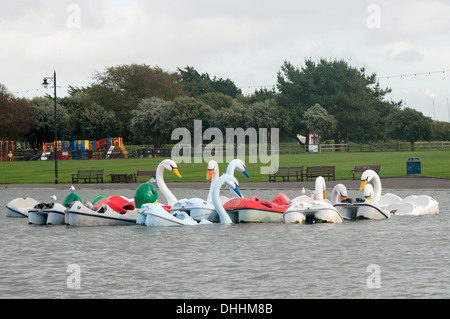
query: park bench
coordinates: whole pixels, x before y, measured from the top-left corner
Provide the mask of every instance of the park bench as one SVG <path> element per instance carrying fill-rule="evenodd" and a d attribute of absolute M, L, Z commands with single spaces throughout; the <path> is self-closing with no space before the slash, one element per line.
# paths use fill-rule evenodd
<path fill-rule="evenodd" d="M 156 170 L 138 170 L 136 174 L 134 175 L 134 179 L 135 183 L 137 182 L 137 178 L 140 177 L 152 177 L 156 178 Z"/>
<path fill-rule="evenodd" d="M 279 167 L 277 172 L 273 173 L 274 174 L 269 174 L 269 182 L 276 182 L 278 178 L 282 179 L 283 182 L 288 181 L 290 181 L 290 178 L 295 178 L 295 181 L 299 181 L 299 180 L 303 181 L 303 166 L 298 166 L 300 167 Z"/>
<path fill-rule="evenodd" d="M 381 164 L 372 165 L 356 165 L 354 169 L 350 171 L 350 174 L 353 174 L 353 181 L 355 178 L 355 174 L 361 174 L 365 171 L 369 169 L 373 170 L 378 174 L 380 170 Z"/>
<path fill-rule="evenodd" d="M 111 173 L 113 174 L 108 174 L 111 178 L 111 182 L 114 183 L 132 183 L 134 179 L 134 174 L 130 173 L 125 174 L 121 173 L 120 174 L 116 173 Z"/>
<path fill-rule="evenodd" d="M 77 174 L 72 174 L 72 183 L 78 183 L 83 180 L 85 184 L 86 183 L 88 182 L 90 183 L 95 181 L 95 182 L 99 183 L 99 182 L 103 183 L 103 176 L 104 170 L 78 170 Z"/>
<path fill-rule="evenodd" d="M 311 180 L 315 177 L 321 176 L 325 178 L 325 177 L 329 180 L 333 179 L 334 181 L 335 179 L 335 166 L 308 166 L 304 175 L 306 177 L 306 181 Z"/>

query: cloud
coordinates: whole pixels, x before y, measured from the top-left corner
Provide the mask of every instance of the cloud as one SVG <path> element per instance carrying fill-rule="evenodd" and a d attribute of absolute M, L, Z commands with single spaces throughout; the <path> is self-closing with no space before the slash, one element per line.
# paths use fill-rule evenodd
<path fill-rule="evenodd" d="M 19 2 L 3 2 L 0 14 L 0 42 L 2 46 L 0 53 L 0 81 L 12 92 L 31 91 L 24 96 L 30 97 L 45 93 L 34 89 L 39 88 L 43 77 L 57 71 L 62 95 L 68 85 L 81 86 L 91 85 L 94 71 L 103 71 L 106 67 L 131 63 L 143 63 L 172 71 L 189 65 L 212 76 L 232 79 L 238 86 L 248 88 L 245 93 L 251 93 L 255 87 L 276 85 L 276 74 L 285 59 L 300 68 L 306 59 L 345 59 L 349 64 L 358 68 L 365 66 L 369 73 L 389 75 L 450 69 L 450 43 L 447 38 L 450 31 L 450 4 L 443 0 L 399 0 L 394 2 L 386 0 L 350 0 L 343 2 L 324 0 L 309 2 L 288 0 L 270 1 L 230 0 L 226 1 L 196 0 L 173 0 L 169 1 L 145 0 L 23 0 Z M 426 87 L 440 96 L 447 94 L 445 84 L 449 81 L 446 73 L 439 78 L 430 75 L 423 83 L 408 78 L 397 81 L 384 81 L 387 86 L 392 86 L 395 98 L 414 101 L 428 97 L 423 93 Z M 368 6 L 374 2 L 380 9 L 380 28 L 368 28 L 367 21 L 369 15 Z M 73 27 L 67 22 L 73 12 L 67 10 L 72 3 L 80 8 L 80 28 Z"/>
<path fill-rule="evenodd" d="M 426 88 L 425 91 L 425 95 L 426 95 L 432 98 L 435 98 L 439 95 L 433 92 L 428 88 Z"/>

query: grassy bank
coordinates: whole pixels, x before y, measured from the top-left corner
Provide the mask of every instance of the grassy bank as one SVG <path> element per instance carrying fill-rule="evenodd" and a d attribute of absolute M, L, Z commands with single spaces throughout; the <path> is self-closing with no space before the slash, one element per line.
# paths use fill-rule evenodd
<path fill-rule="evenodd" d="M 336 179 L 351 179 L 352 175 L 348 173 L 355 165 L 372 164 L 381 164 L 380 177 L 390 177 L 407 176 L 406 163 L 409 157 L 419 157 L 421 161 L 422 176 L 450 178 L 450 151 L 418 151 L 414 152 L 351 152 L 320 154 L 279 155 L 279 166 L 309 166 L 336 165 Z M 134 173 L 140 169 L 155 169 L 162 158 L 144 158 L 142 159 L 118 159 L 96 160 L 64 160 L 58 161 L 58 175 L 60 183 L 71 183 L 71 174 L 80 169 L 104 169 L 106 175 L 112 173 Z M 30 161 L 26 162 L 0 162 L 0 184 L 21 184 L 44 183 L 54 183 L 55 170 L 54 161 Z M 169 182 L 206 182 L 206 163 L 179 163 L 178 167 L 182 176 L 182 180 L 173 174 L 165 173 L 165 180 Z M 249 163 L 247 158 L 246 163 L 250 177 L 248 181 L 263 182 L 268 181 L 268 176 L 260 173 L 260 168 L 270 164 L 254 163 Z M 221 174 L 225 172 L 228 163 L 219 163 Z M 110 181 L 110 177 L 106 177 L 104 181 Z M 139 181 L 144 182 L 147 178 L 143 178 Z"/>

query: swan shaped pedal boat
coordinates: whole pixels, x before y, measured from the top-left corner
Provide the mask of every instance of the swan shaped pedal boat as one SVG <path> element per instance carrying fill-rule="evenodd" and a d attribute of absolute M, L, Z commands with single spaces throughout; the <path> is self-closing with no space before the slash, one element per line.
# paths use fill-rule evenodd
<path fill-rule="evenodd" d="M 170 207 L 170 212 L 184 211 L 196 221 L 207 220 L 215 223 L 219 222 L 219 217 L 212 202 L 212 192 L 213 186 L 219 177 L 219 167 L 217 161 L 211 160 L 208 164 L 206 178 L 211 181 L 207 199 L 205 200 L 198 198 L 181 199 Z M 226 174 L 233 176 L 235 171 L 240 172 L 249 179 L 245 164 L 241 159 L 234 159 L 228 164 Z M 228 202 L 231 198 L 220 196 L 222 203 Z M 231 187 L 230 191 L 234 198 L 239 197 Z"/>
<path fill-rule="evenodd" d="M 164 180 L 164 171 L 166 170 L 170 171 L 176 175 L 181 178 L 178 168 L 176 164 L 173 160 L 168 159 L 161 161 L 157 168 L 156 173 L 156 180 L 159 191 L 164 195 L 166 199 L 168 204 L 165 205 L 158 203 L 163 208 L 169 212 L 170 207 L 177 203 L 178 201 L 174 194 L 170 191 Z M 140 205 L 136 205 L 137 213 L 136 223 L 142 225 L 146 225 L 147 212 L 149 211 L 150 207 L 145 208 Z M 155 188 L 156 197 L 157 199 L 158 194 Z M 156 201 L 152 203 L 156 204 Z M 153 202 L 146 202 L 151 203 Z"/>
<path fill-rule="evenodd" d="M 200 221 L 196 221 L 184 211 L 175 211 L 171 213 L 164 205 L 157 203 L 152 204 L 144 204 L 141 209 L 142 213 L 147 215 L 145 221 L 145 225 L 150 227 L 157 226 L 174 226 L 191 225 L 212 224 L 212 222 L 204 219 Z M 223 207 L 220 198 L 220 188 L 225 184 L 233 190 L 236 194 L 240 195 L 239 184 L 235 177 L 227 174 L 224 174 L 214 183 L 212 191 L 212 201 L 219 217 L 220 223 L 225 224 L 231 224 L 232 220 Z"/>
<path fill-rule="evenodd" d="M 381 194 L 381 181 L 378 175 L 375 171 L 369 169 L 363 172 L 361 176 L 361 182 L 360 191 L 364 191 L 364 199 L 357 199 L 355 200 L 349 199 L 336 204 L 335 206 L 347 220 L 365 219 L 374 220 L 380 220 L 390 218 L 395 212 L 384 205 L 380 204 Z"/>
<path fill-rule="evenodd" d="M 410 195 L 404 198 L 398 196 L 390 193 L 381 196 L 380 205 L 384 208 L 388 210 L 393 214 L 400 216 L 408 216 L 406 215 L 417 216 L 435 214 L 439 214 L 439 203 L 433 198 L 427 195 Z"/>
<path fill-rule="evenodd" d="M 304 200 L 298 201 L 287 209 L 283 215 L 283 219 L 284 223 L 343 223 L 343 218 L 339 211 L 329 202 L 325 200 L 325 191 L 326 187 L 324 178 L 320 176 L 316 178 L 315 187 L 315 198 L 305 198 Z"/>

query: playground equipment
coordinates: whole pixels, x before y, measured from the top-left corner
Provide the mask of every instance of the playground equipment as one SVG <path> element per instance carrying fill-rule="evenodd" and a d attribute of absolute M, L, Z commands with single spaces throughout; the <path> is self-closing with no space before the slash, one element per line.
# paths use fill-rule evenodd
<path fill-rule="evenodd" d="M 128 159 L 128 153 L 123 144 L 123 137 L 116 137 L 114 138 L 106 138 L 98 140 L 86 140 L 64 141 L 56 141 L 56 150 L 58 153 L 58 159 L 85 159 L 92 158 L 94 159 L 111 158 L 114 150 L 116 148 L 120 150 L 119 154 Z M 50 143 L 43 143 L 42 148 L 43 152 L 54 152 L 54 142 Z M 104 155 L 106 150 L 106 155 Z"/>
<path fill-rule="evenodd" d="M 8 158 L 8 154 L 10 151 L 13 156 L 14 152 L 14 141 L 0 141 L 0 162 L 4 162 L 9 161 L 14 159 L 14 157 Z"/>

